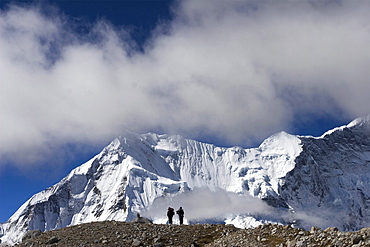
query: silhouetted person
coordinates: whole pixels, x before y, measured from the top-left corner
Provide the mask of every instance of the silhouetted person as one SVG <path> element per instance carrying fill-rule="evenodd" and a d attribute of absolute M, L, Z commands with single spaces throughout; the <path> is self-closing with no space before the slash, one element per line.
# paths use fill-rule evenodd
<path fill-rule="evenodd" d="M 175 213 L 173 208 L 169 207 L 167 213 L 168 220 L 169 224 L 172 224 L 173 223 L 172 220 Z"/>
<path fill-rule="evenodd" d="M 176 212 L 177 213 L 179 217 L 180 225 L 184 224 L 183 223 L 184 213 L 184 211 L 181 206 Z"/>

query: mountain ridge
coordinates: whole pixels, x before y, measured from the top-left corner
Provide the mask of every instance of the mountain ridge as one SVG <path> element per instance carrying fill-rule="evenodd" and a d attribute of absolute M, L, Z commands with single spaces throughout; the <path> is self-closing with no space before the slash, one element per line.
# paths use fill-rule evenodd
<path fill-rule="evenodd" d="M 209 219 L 233 224 L 239 227 L 253 227 L 265 222 L 270 222 L 295 225 L 308 228 L 315 224 L 326 227 L 332 218 L 331 212 L 339 208 L 342 215 L 351 215 L 348 219 L 334 221 L 337 227 L 344 230 L 352 230 L 363 227 L 370 216 L 366 215 L 365 208 L 370 206 L 370 192 L 366 189 L 370 182 L 362 173 L 369 174 L 370 153 L 369 116 L 327 132 L 320 137 L 296 136 L 283 132 L 270 136 L 256 148 L 245 149 L 240 147 L 225 148 L 184 138 L 178 135 L 139 134 L 127 132 L 115 139 L 97 155 L 72 171 L 57 184 L 35 195 L 20 207 L 6 223 L 0 224 L 0 233 L 2 242 L 14 243 L 20 241 L 20 236 L 28 230 L 37 229 L 45 231 L 88 222 L 108 220 L 130 221 L 135 217 L 137 212 L 148 213 L 158 223 L 166 223 L 165 213 L 159 211 L 169 204 L 176 206 L 185 205 L 187 222 L 197 222 L 201 216 L 198 211 L 214 211 L 214 215 L 208 214 Z M 229 211 L 220 212 L 216 206 L 208 204 L 194 206 L 188 201 L 199 202 L 199 194 L 204 199 L 211 201 L 221 195 L 231 206 Z M 337 185 L 345 186 L 341 189 L 335 189 Z M 355 192 L 347 192 L 356 188 Z"/>

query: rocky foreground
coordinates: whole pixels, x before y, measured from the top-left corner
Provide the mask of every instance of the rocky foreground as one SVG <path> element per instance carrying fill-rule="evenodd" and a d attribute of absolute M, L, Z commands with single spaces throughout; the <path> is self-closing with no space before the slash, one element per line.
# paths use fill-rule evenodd
<path fill-rule="evenodd" d="M 168 225 L 141 223 L 132 223 L 112 221 L 107 221 L 103 222 L 96 222 L 79 225 L 42 233 L 36 231 L 30 232 L 24 238 L 22 243 L 15 245 L 19 247 L 42 246 L 62 246 L 60 247 L 77 246 L 143 246 L 153 247 L 170 246 L 182 246 L 187 247 L 205 246 L 209 247 L 244 246 L 248 247 L 265 246 L 294 247 L 295 246 L 305 247 L 314 246 L 350 246 L 355 247 L 366 246 L 370 246 L 370 228 L 365 228 L 356 232 L 343 232 L 339 231 L 334 227 L 323 230 L 313 227 L 311 231 L 307 231 L 286 226 L 269 224 L 260 226 L 252 229 L 238 229 L 231 225 L 209 224 L 181 225 Z"/>

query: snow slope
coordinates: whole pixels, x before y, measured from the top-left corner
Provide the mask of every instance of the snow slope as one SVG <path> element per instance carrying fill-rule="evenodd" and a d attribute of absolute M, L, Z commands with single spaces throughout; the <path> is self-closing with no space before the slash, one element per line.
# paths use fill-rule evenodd
<path fill-rule="evenodd" d="M 238 202 L 238 206 L 225 214 L 223 220 L 241 227 L 251 227 L 267 221 L 286 223 L 294 223 L 299 226 L 308 227 L 312 225 L 324 227 L 332 224 L 344 230 L 355 230 L 366 225 L 370 216 L 366 209 L 370 206 L 369 176 L 370 146 L 369 118 L 358 119 L 346 126 L 332 130 L 320 137 L 305 137 L 295 136 L 282 132 L 269 137 L 258 148 L 246 149 L 238 147 L 224 148 L 183 138 L 176 135 L 138 134 L 127 132 L 114 140 L 97 155 L 87 162 L 74 170 L 57 184 L 35 195 L 22 205 L 14 215 L 5 223 L 0 224 L 1 241 L 9 243 L 16 243 L 26 231 L 34 229 L 49 230 L 92 221 L 114 220 L 131 221 L 137 212 L 146 213 L 159 223 L 165 223 L 165 213 L 157 213 L 163 217 L 157 217 L 151 207 L 161 200 L 171 199 L 172 203 L 186 195 L 198 193 L 194 202 L 187 197 L 187 209 L 200 201 L 213 203 L 210 210 L 224 207 L 222 201 Z M 223 200 L 212 202 L 210 194 L 219 196 Z M 196 192 L 198 188 L 207 188 L 208 192 Z M 203 222 L 210 222 L 215 219 L 210 216 Z M 185 208 L 186 218 L 190 211 Z"/>
<path fill-rule="evenodd" d="M 328 226 L 337 226 L 343 230 L 357 230 L 361 228 L 369 226 L 370 214 L 368 210 L 370 203 L 370 126 L 369 116 L 357 119 L 346 126 L 340 127 L 326 133 L 321 138 L 313 138 L 301 137 L 303 148 L 302 152 L 297 158 L 295 162 L 295 168 L 286 175 L 285 180 L 285 184 L 280 189 L 280 198 L 297 211 L 304 212 L 310 217 L 316 217 L 318 222 L 315 225 Z"/>

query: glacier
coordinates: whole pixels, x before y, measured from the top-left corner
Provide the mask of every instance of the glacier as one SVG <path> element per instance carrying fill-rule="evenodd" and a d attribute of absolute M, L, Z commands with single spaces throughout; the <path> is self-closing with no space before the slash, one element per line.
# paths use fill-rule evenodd
<path fill-rule="evenodd" d="M 16 211 L 6 223 L 0 223 L 0 238 L 2 242 L 11 244 L 19 242 L 26 231 L 36 229 L 46 231 L 83 223 L 108 220 L 127 221 L 133 220 L 138 212 L 142 215 L 153 219 L 155 223 L 166 223 L 165 206 L 184 206 L 186 223 L 208 222 L 233 224 L 239 227 L 253 227 L 266 222 L 289 224 L 302 228 L 335 226 L 342 230 L 357 230 L 368 225 L 370 218 L 368 211 L 370 204 L 370 115 L 353 121 L 347 125 L 330 130 L 319 137 L 290 135 L 284 131 L 268 137 L 258 148 L 221 147 L 184 138 L 178 135 L 156 134 L 138 134 L 128 131 L 115 139 L 97 155 L 72 171 L 57 184 L 33 196 Z"/>

